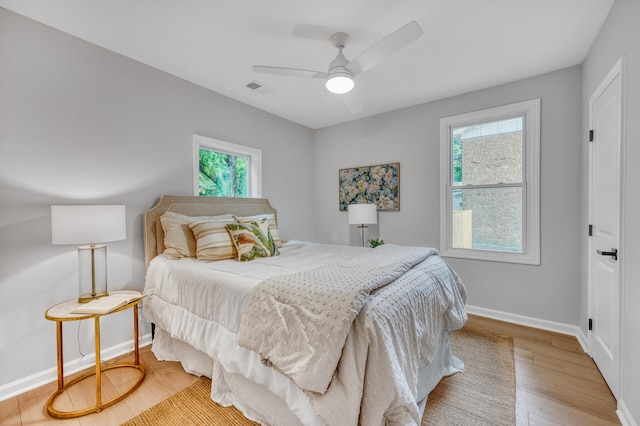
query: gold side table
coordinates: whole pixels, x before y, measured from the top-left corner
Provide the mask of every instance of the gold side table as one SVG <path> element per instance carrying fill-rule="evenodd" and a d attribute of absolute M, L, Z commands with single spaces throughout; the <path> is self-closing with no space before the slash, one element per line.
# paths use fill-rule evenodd
<path fill-rule="evenodd" d="M 48 309 L 45 313 L 45 318 L 56 322 L 57 346 L 58 389 L 52 395 L 47 402 L 47 411 L 51 416 L 59 418 L 74 418 L 101 411 L 105 408 L 114 404 L 132 393 L 143 381 L 145 374 L 144 366 L 139 363 L 138 324 L 138 306 L 142 299 L 142 297 L 105 314 L 74 314 L 70 312 L 80 304 L 75 299 L 58 304 Z M 63 322 L 83 320 L 94 318 L 95 352 L 95 371 L 90 371 L 79 376 L 65 384 L 63 366 L 63 345 L 62 326 Z M 123 362 L 101 367 L 100 352 L 100 317 L 133 308 L 134 344 L 135 359 L 133 363 Z M 74 411 L 59 411 L 53 407 L 54 400 L 67 389 L 92 375 L 96 375 L 96 402 L 94 406 Z M 101 372 L 117 368 L 133 368 L 139 370 L 139 377 L 133 385 L 110 400 L 103 403 L 101 393 Z M 118 291 L 114 291 L 109 293 L 117 295 Z"/>

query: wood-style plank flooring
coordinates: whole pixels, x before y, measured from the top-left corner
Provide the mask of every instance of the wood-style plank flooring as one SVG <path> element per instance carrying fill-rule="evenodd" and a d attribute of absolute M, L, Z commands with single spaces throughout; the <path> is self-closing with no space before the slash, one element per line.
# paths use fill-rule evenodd
<path fill-rule="evenodd" d="M 469 324 L 514 337 L 516 378 L 516 408 L 517 426 L 564 425 L 621 425 L 616 415 L 616 402 L 591 358 L 583 352 L 580 345 L 574 337 L 512 324 L 476 316 L 470 316 Z M 157 361 L 148 346 L 141 349 L 141 363 L 146 367 L 146 376 L 140 387 L 128 397 L 101 412 L 74 419 L 54 419 L 47 414 L 45 404 L 58 385 L 54 382 L 1 402 L 0 403 L 0 425 L 118 425 L 193 383 L 197 378 L 183 371 L 178 363 Z M 95 385 L 92 379 L 87 379 L 57 400 L 56 407 L 61 410 L 73 409 L 72 401 L 90 405 L 95 399 Z M 103 373 L 103 400 L 107 400 L 110 394 L 124 387 L 132 378 L 129 369 L 117 369 Z"/>
<path fill-rule="evenodd" d="M 592 359 L 584 351 L 575 337 L 508 323 L 477 316 L 470 315 L 469 324 L 504 334 L 513 337 L 516 375 L 516 414 L 517 426 L 562 425 L 590 426 L 605 425 L 621 425 L 616 413 L 616 401 Z"/>

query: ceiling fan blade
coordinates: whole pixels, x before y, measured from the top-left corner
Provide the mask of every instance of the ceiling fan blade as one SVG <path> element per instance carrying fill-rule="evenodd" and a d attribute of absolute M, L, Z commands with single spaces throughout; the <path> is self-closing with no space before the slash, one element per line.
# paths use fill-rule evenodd
<path fill-rule="evenodd" d="M 346 68 L 356 75 L 368 70 L 407 46 L 423 35 L 423 30 L 414 20 L 389 35 L 362 53 L 348 64 Z"/>
<path fill-rule="evenodd" d="M 359 97 L 354 90 L 340 95 L 344 103 L 347 107 L 351 113 L 356 114 L 362 112 L 364 108 L 362 101 Z"/>
<path fill-rule="evenodd" d="M 326 79 L 327 77 L 327 73 L 323 72 L 307 70 L 289 68 L 279 67 L 265 66 L 253 65 L 253 71 L 257 72 L 289 76 L 306 77 Z"/>

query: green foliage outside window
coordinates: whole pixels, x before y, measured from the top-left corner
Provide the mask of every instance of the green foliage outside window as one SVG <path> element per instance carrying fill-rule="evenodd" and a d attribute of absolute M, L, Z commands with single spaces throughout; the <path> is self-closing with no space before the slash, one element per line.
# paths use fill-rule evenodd
<path fill-rule="evenodd" d="M 453 182 L 458 183 L 462 182 L 462 153 L 461 140 L 460 135 L 454 135 L 453 142 Z"/>
<path fill-rule="evenodd" d="M 247 177 L 248 159 L 245 157 L 237 156 L 205 149 L 200 149 L 199 154 L 199 196 L 206 196 L 235 197 L 247 197 Z"/>

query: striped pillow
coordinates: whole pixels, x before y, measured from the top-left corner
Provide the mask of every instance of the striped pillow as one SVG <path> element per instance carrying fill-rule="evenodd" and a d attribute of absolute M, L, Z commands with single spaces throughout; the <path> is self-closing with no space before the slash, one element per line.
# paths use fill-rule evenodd
<path fill-rule="evenodd" d="M 223 221 L 224 223 L 233 222 L 233 218 L 230 214 L 214 216 L 189 216 L 169 211 L 167 211 L 159 218 L 161 223 L 164 235 L 164 249 L 163 254 L 168 257 L 174 259 L 178 259 L 184 257 L 196 257 L 197 246 L 195 237 L 189 226 L 189 222 L 198 220 L 215 222 L 216 221 Z"/>
<path fill-rule="evenodd" d="M 189 222 L 189 226 L 193 232 L 196 239 L 197 247 L 196 254 L 198 260 L 209 261 L 213 261 L 236 258 L 237 251 L 227 230 L 226 225 L 234 223 L 233 218 L 223 221 L 208 221 L 206 220 Z"/>

